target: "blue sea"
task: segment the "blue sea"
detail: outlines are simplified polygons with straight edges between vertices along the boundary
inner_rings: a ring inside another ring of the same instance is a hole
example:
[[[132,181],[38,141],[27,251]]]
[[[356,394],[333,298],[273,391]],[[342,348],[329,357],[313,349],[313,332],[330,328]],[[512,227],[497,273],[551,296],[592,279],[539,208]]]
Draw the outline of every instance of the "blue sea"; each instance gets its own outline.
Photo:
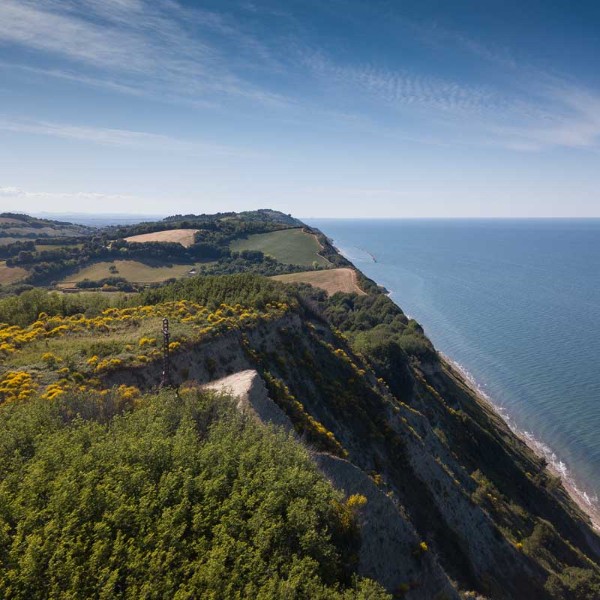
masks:
[[[580,492],[580,499],[598,506],[600,491],[600,220],[307,220],[331,238],[338,249],[367,275],[388,289],[392,297],[407,314],[419,321],[440,352],[459,365],[520,434],[526,436]]]

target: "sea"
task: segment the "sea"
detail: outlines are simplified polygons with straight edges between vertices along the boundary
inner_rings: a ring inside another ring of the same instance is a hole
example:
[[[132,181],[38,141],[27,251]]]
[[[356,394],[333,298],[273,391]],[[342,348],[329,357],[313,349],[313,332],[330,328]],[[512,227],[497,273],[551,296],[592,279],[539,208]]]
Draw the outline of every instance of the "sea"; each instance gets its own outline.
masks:
[[[386,288],[405,313],[418,321],[439,351],[454,362],[518,433],[548,459],[554,469],[560,473],[581,502],[597,513],[600,494],[600,220],[362,220],[306,219],[308,223],[324,232],[341,252],[368,276]]]

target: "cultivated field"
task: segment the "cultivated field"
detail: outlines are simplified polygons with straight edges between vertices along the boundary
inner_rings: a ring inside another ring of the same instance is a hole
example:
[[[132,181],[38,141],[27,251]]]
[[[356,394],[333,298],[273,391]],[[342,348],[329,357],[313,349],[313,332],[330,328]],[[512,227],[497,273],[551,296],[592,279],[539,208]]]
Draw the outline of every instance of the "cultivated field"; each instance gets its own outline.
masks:
[[[61,249],[65,249],[80,248],[84,247],[82,243],[76,244],[36,244],[36,252],[47,251],[51,251]]]
[[[14,283],[26,277],[28,273],[26,270],[20,267],[7,267],[4,261],[0,261],[0,284],[5,285]]]
[[[0,230],[0,245],[6,245],[11,244],[18,241],[30,241],[29,239],[25,238],[25,239],[14,237],[6,237],[2,236],[2,232]]]
[[[315,235],[304,232],[302,229],[289,229],[269,233],[252,235],[245,239],[235,240],[230,245],[231,251],[255,250],[271,256],[280,262],[287,264],[292,264],[304,266],[312,266],[315,261],[318,265],[325,266],[330,263],[318,253],[321,247]]]
[[[272,278],[287,283],[306,283],[325,290],[329,296],[337,292],[352,293],[356,293],[363,296],[365,293],[358,285],[356,272],[350,268],[338,268],[319,271],[311,271],[281,275]]]
[[[87,279],[95,281],[111,277],[120,277],[135,283],[150,283],[161,282],[171,278],[178,278],[186,276],[193,268],[197,269],[199,265],[190,265],[154,266],[136,261],[124,260],[117,260],[113,262],[108,261],[95,263],[81,270],[74,275],[70,275],[58,285],[61,287],[71,287],[76,283]],[[117,269],[117,272],[111,272],[110,267],[114,265]],[[209,263],[202,263],[205,265]]]
[[[168,242],[179,243],[185,247],[191,246],[194,242],[194,234],[199,230],[195,229],[175,229],[169,230],[137,235],[125,238],[127,242],[137,243],[150,242]]]

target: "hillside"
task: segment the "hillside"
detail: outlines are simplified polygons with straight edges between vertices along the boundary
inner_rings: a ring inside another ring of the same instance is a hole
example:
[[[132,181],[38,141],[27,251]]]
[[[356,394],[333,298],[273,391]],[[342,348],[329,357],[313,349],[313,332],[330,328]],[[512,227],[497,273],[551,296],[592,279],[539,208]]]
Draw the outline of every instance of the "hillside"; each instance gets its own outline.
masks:
[[[216,274],[250,272],[272,275],[332,266],[330,261],[322,255],[323,247],[315,234],[293,217],[271,210],[264,209],[240,213],[222,213],[214,215],[177,215],[164,220],[117,226],[108,226],[96,229],[72,224],[38,219],[24,215],[5,215],[0,223],[6,237],[0,239],[0,296],[18,293],[32,286],[74,291],[78,289],[136,292],[171,279],[186,277],[195,273]],[[9,237],[18,229],[18,238]]]
[[[69,238],[88,235],[92,232],[92,228],[84,226],[60,221],[38,218],[23,214],[15,213],[0,213],[0,246],[20,241],[38,240],[42,241],[47,238]]]
[[[88,598],[100,590],[106,597],[323,598],[456,598],[590,600],[600,597],[600,540],[589,521],[546,467],[435,350],[421,328],[358,270],[354,274],[363,294],[326,291],[309,285],[303,267],[289,284],[263,277],[286,264],[250,255],[219,258],[210,269],[227,273],[193,276],[131,294],[59,294],[34,289],[0,300],[0,506],[0,594],[7,598],[37,598],[73,594]],[[261,211],[246,222],[238,215],[196,218],[196,228],[212,233],[216,248],[268,227],[283,231],[298,223],[265,222]],[[162,378],[161,327],[164,316],[170,321],[170,387],[155,395]],[[318,237],[322,253],[333,266],[354,269],[319,232],[306,230]]]

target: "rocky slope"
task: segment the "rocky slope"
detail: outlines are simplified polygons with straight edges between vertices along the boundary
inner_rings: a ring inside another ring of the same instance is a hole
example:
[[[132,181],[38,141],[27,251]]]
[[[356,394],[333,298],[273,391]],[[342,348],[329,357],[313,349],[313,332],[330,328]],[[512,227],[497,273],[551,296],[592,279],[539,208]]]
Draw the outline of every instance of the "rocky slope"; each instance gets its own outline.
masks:
[[[242,332],[231,332],[173,356],[175,383],[197,382],[204,383],[252,369],[262,377],[258,384],[252,374],[247,400],[261,417],[285,426],[288,421],[314,451],[316,462],[334,485],[350,494],[360,492],[368,498],[362,526],[361,572],[380,581],[388,590],[408,598],[452,598],[467,590],[493,599],[592,598],[599,572],[600,541],[586,518],[539,460],[444,361],[435,356],[419,359],[406,354],[391,358],[386,371],[374,359],[357,354],[344,336],[333,330],[328,321],[306,305],[279,319]],[[159,370],[148,366],[111,373],[108,383],[126,383],[148,388],[158,385]],[[264,382],[269,397],[281,411],[275,411],[262,392],[252,399]]]

